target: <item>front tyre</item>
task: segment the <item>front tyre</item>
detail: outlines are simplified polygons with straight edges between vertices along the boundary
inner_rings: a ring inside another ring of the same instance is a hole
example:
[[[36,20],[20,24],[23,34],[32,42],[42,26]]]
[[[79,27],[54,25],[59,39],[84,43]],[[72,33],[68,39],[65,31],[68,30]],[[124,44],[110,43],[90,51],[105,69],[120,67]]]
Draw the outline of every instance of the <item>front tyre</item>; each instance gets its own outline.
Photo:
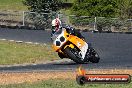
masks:
[[[85,62],[81,59],[81,58],[78,53],[79,52],[69,47],[66,47],[64,50],[65,54],[72,60],[77,63],[81,64]]]
[[[58,52],[58,56],[62,59],[67,57],[65,56],[61,53]]]

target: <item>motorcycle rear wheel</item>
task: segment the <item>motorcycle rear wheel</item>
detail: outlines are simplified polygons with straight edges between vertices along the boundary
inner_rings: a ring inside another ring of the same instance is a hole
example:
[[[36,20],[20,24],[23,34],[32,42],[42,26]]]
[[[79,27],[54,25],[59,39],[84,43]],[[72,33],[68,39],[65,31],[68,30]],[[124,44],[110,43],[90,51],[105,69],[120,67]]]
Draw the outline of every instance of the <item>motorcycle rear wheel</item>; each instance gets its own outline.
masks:
[[[100,58],[97,52],[92,48],[91,49],[91,57],[89,59],[90,62],[94,63],[98,63],[100,59]]]

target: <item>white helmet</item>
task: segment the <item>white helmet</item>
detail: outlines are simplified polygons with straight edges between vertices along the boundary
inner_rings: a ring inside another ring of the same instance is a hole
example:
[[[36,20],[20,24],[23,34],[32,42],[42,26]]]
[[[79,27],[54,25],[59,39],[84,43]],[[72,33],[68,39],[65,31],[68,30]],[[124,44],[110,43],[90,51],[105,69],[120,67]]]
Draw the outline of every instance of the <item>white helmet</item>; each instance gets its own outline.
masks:
[[[57,29],[61,28],[61,22],[59,18],[55,18],[57,19],[52,20],[52,28],[55,28],[55,30],[59,30]]]

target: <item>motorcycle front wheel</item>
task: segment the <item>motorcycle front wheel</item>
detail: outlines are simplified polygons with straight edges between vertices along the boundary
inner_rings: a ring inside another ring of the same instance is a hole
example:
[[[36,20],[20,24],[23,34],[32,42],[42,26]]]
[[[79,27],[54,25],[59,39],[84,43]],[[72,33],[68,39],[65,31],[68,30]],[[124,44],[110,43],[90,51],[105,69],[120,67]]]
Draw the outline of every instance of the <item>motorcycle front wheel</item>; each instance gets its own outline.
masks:
[[[70,59],[79,64],[83,64],[84,62],[81,58],[78,53],[78,51],[76,51],[76,50],[69,47],[66,47],[64,50],[65,53]]]

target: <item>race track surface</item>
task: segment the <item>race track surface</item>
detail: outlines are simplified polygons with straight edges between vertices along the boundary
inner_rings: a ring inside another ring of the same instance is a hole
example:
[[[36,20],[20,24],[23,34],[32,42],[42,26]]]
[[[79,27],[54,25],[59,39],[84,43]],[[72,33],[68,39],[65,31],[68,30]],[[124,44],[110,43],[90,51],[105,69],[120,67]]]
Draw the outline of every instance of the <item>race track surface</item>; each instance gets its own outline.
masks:
[[[109,33],[93,33],[83,32],[82,35],[86,38],[87,42],[90,42],[99,54],[101,59],[100,58],[100,62],[96,64],[97,63],[89,63],[83,64],[83,67],[85,67],[85,69],[123,69],[132,69],[132,34],[127,34]],[[13,30],[5,29],[0,29],[0,39],[4,38],[7,39],[19,40],[22,41],[29,42],[48,43],[50,42],[50,33],[49,31],[37,30],[17,30],[11,29]],[[2,67],[0,67],[0,72],[13,71],[32,71],[36,71],[55,70],[75,70],[80,65],[68,60],[61,60],[59,61],[55,61],[50,63],[44,64],[31,65],[21,66]]]

